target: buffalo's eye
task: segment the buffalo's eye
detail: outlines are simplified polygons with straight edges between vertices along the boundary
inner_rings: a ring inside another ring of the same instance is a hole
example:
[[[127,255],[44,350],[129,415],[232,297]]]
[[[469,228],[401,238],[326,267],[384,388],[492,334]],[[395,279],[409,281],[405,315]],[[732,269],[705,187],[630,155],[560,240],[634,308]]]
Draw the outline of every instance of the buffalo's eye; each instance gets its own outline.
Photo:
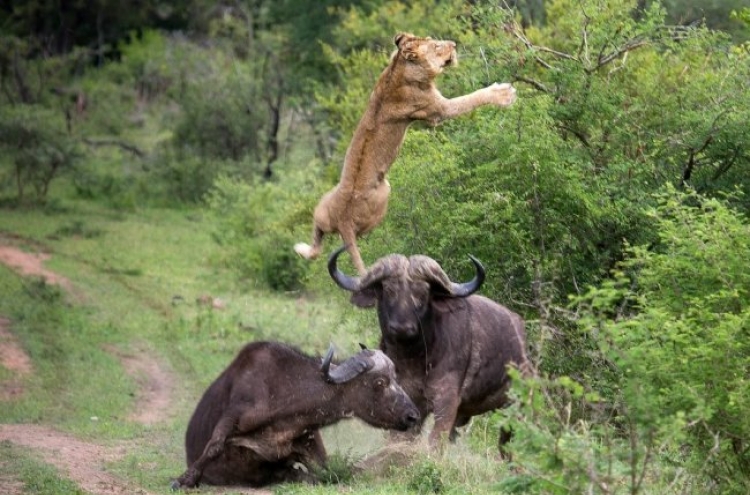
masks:
[[[388,385],[388,380],[385,378],[377,378],[374,382],[375,387],[380,388],[386,388]]]
[[[420,311],[424,308],[428,299],[427,294],[423,294],[415,292],[412,298],[412,305],[415,310]]]

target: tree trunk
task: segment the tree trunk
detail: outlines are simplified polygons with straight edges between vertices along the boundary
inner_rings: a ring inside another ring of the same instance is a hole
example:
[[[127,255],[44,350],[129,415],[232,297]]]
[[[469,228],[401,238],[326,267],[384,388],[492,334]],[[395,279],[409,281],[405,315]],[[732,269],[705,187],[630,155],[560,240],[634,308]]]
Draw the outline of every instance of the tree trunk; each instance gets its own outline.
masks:
[[[278,158],[278,134],[280,126],[281,112],[281,106],[282,96],[280,91],[276,96],[275,101],[269,104],[269,108],[271,116],[267,144],[267,158],[266,167],[264,173],[264,179],[269,179],[273,176],[272,166]]]
[[[27,104],[33,103],[33,99],[31,91],[27,84],[25,75],[21,66],[22,63],[18,55],[18,51],[16,50],[13,57],[13,74],[17,89],[22,103]]]
[[[18,200],[19,204],[23,202],[24,196],[24,192],[22,176],[22,166],[18,163],[16,163],[15,170],[16,180],[18,195]]]

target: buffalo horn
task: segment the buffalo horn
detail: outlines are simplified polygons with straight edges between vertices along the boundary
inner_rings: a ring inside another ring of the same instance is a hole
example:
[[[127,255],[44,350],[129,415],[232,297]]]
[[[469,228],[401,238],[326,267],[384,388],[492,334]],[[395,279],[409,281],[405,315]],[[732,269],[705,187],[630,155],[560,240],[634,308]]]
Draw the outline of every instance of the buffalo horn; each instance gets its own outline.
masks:
[[[325,356],[322,361],[321,370],[327,380],[329,376],[329,370],[330,366],[334,353],[334,347],[333,343],[331,343],[327,352]]]
[[[347,249],[346,244],[332,253],[328,261],[328,271],[333,280],[343,289],[354,292],[359,290],[360,281],[359,277],[352,277],[345,274],[338,269],[337,264],[338,256]]]
[[[366,274],[361,277],[355,277],[346,275],[337,268],[337,257],[347,248],[344,246],[335,251],[329,258],[328,266],[329,274],[340,287],[351,292],[363,291],[393,274],[402,270],[408,265],[408,260],[403,255],[393,254],[378,260],[368,269]]]
[[[473,279],[467,282],[461,283],[452,282],[437,262],[431,258],[420,255],[415,255],[410,258],[410,272],[413,277],[417,278],[421,278],[434,285],[438,285],[451,296],[456,297],[466,297],[477,291],[481,286],[485,278],[485,270],[481,263],[474,256],[468,255],[475,267],[476,273]]]
[[[336,384],[340,384],[345,383],[359,375],[373,368],[375,362],[364,352],[360,352],[360,353],[348,359],[329,372],[326,377],[329,382]]]
[[[408,260],[403,255],[393,254],[379,259],[370,267],[365,275],[359,280],[360,290],[364,290],[395,274],[400,273],[408,267]]]
[[[451,294],[456,297],[465,297],[470,295],[479,290],[485,279],[485,269],[479,260],[470,254],[468,256],[474,265],[476,272],[473,279],[464,283],[457,283],[451,282]]]

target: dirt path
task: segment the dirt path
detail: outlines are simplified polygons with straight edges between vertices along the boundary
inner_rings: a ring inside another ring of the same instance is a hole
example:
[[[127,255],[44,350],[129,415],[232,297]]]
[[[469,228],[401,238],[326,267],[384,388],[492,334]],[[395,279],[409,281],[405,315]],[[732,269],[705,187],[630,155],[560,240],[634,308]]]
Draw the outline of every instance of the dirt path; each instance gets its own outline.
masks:
[[[38,452],[43,460],[59,469],[62,475],[73,481],[84,490],[94,495],[129,494],[139,494],[146,495],[150,493],[142,489],[127,486],[120,480],[106,471],[106,463],[113,462],[125,456],[128,450],[126,445],[106,447],[80,441],[71,436],[43,426],[35,425],[0,425],[0,441],[8,441],[14,444],[32,449]]]
[[[72,290],[73,286],[68,279],[44,268],[44,262],[48,261],[51,256],[46,253],[29,253],[12,246],[0,245],[0,263],[4,264],[24,276],[41,276],[48,284],[57,285],[68,291]]]
[[[23,387],[21,382],[24,377],[32,372],[32,366],[31,361],[19,344],[16,338],[10,331],[10,320],[0,316],[0,366],[11,372],[11,376],[8,380],[0,381],[0,402],[4,401],[15,400],[23,394]]]
[[[146,425],[153,425],[171,418],[174,413],[172,406],[177,380],[171,370],[167,369],[159,358],[152,355],[151,351],[143,344],[137,344],[132,351],[123,351],[113,346],[105,346],[106,351],[118,357],[126,371],[138,384],[139,388],[136,394],[136,404],[128,419]]]
[[[144,488],[132,486],[107,471],[106,464],[121,460],[132,446],[130,442],[120,442],[112,447],[79,440],[72,436],[42,425],[26,424],[0,424],[0,442],[5,441],[34,450],[47,463],[53,466],[88,493],[95,495],[127,494],[150,495]],[[174,373],[163,365],[161,360],[150,351],[145,343],[138,343],[130,350],[123,350],[114,346],[105,346],[105,351],[110,352],[121,360],[124,369],[139,385],[133,412],[128,419],[144,425],[153,425],[171,419],[173,412],[171,408],[178,381]],[[0,403],[16,399],[23,394],[22,382],[25,375],[33,373],[33,364],[11,331],[12,322],[0,315],[0,366],[11,372],[11,379],[0,382]],[[69,293],[76,290],[69,280],[44,268],[44,263],[51,255],[28,253],[11,246],[0,245],[0,263],[5,264],[24,276],[42,276],[47,283],[58,285]],[[23,484],[0,465],[0,493],[22,494]],[[211,488],[205,487],[200,491],[215,494],[231,493],[236,494],[271,495],[269,490]]]
[[[79,440],[72,436],[44,426],[27,424],[0,424],[0,442],[8,441],[16,445],[35,450],[42,460],[58,469],[63,476],[77,484],[82,490],[93,495],[115,495],[119,494],[138,495],[153,495],[142,487],[133,486],[107,471],[107,464],[119,461],[126,456],[132,448],[131,442],[120,442],[112,446],[107,446]],[[201,493],[220,494],[272,495],[272,491],[266,490],[243,488],[201,487]],[[0,469],[0,493],[21,494],[22,483],[15,479],[10,473],[4,475]],[[168,480],[164,480],[164,486],[168,486]]]

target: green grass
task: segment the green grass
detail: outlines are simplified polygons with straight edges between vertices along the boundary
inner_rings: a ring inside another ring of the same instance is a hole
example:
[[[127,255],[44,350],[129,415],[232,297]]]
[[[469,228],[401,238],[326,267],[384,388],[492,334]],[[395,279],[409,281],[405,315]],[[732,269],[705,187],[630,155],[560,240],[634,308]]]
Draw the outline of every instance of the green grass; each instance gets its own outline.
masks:
[[[0,212],[0,238],[24,249],[53,253],[45,267],[70,279],[76,290],[71,294],[32,278],[24,278],[0,266],[0,314],[13,320],[13,331],[32,359],[35,372],[24,379],[25,395],[0,407],[0,423],[42,423],[95,443],[129,442],[128,455],[108,469],[132,484],[156,493],[168,493],[169,480],[184,469],[183,435],[186,424],[201,393],[246,342],[263,338],[291,342],[309,353],[322,353],[334,341],[343,355],[354,352],[360,340],[374,346],[378,335],[374,313],[355,310],[348,304],[346,295],[282,294],[240,290],[235,275],[220,268],[221,253],[211,238],[211,223],[200,210],[161,210],[115,211],[82,202],[67,202],[43,210],[9,209]],[[420,493],[407,486],[422,486],[407,469],[374,477],[362,474],[346,477],[350,465],[384,445],[384,434],[353,419],[324,431],[328,451],[343,460],[332,468],[331,478],[345,480],[345,484],[277,487],[278,493]],[[147,427],[129,420],[138,384],[125,372],[119,359],[111,351],[112,347],[125,351],[143,348],[177,374],[172,420]],[[450,461],[440,461],[438,472],[448,477],[440,481],[446,494],[469,482],[479,487],[492,485],[495,471],[505,469],[491,457],[453,449]],[[32,486],[27,484],[24,493],[76,493],[73,485],[27,452],[9,464],[17,449],[4,444],[0,449],[0,475],[6,470],[40,480]],[[203,294],[222,299],[226,309],[216,311],[196,302]]]
[[[29,450],[17,448],[6,442],[0,442],[0,487],[10,491],[2,493],[15,493],[11,490],[20,490],[27,495],[56,495],[60,494],[77,495],[85,495],[85,492],[81,490],[71,481],[61,478],[55,469],[37,460]],[[8,478],[8,474],[3,475],[3,473],[14,473],[13,480]]]

